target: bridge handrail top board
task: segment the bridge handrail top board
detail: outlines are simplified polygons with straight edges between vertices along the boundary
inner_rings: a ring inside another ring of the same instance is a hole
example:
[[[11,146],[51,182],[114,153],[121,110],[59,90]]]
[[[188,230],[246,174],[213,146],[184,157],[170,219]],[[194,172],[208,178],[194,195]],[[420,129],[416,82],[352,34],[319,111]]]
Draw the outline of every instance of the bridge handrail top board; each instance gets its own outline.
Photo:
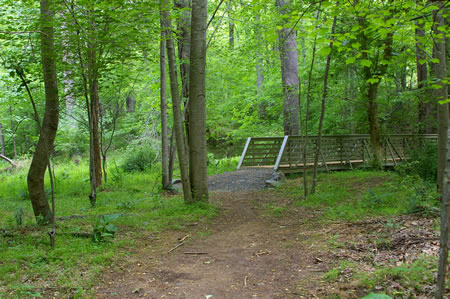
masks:
[[[431,138],[436,138],[438,134],[389,134],[387,135],[382,135],[382,137],[410,137]],[[368,134],[347,134],[343,135],[322,135],[322,138],[368,138],[371,136]],[[249,137],[252,141],[267,140],[283,140],[285,136],[267,136],[263,137]],[[301,139],[305,137],[306,136],[296,135],[285,135],[287,136],[291,139]],[[308,135],[308,138],[316,138],[319,136],[315,135]]]

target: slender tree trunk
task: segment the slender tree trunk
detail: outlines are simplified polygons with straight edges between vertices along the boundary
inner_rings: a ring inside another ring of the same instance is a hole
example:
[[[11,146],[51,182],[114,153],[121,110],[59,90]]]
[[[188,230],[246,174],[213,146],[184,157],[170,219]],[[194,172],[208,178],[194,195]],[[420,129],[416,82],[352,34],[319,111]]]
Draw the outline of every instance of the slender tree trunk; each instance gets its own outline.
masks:
[[[317,177],[318,161],[321,149],[321,139],[322,135],[323,121],[325,113],[325,109],[327,93],[328,89],[328,77],[331,61],[331,56],[334,39],[334,35],[335,31],[337,17],[335,15],[333,22],[331,31],[330,44],[329,43],[330,52],[327,57],[326,66],[324,74],[324,78],[322,98],[321,107],[321,112],[319,121],[318,134],[317,145],[315,154],[313,174],[312,180],[311,193],[315,193],[315,189],[317,184]]]
[[[58,88],[54,48],[54,33],[52,25],[53,19],[53,13],[51,10],[51,1],[45,0],[40,0],[41,25],[41,54],[45,91],[45,112],[38,142],[35,150],[27,177],[28,189],[33,208],[34,214],[38,220],[39,216],[46,220],[50,220],[52,215],[46,196],[44,188],[44,175],[49,162],[49,158],[54,142],[58,126],[59,112]]]
[[[0,143],[1,149],[0,153],[3,155],[5,155],[5,143],[2,124],[0,121]]]
[[[234,35],[235,25],[234,20],[233,20],[230,12],[228,13],[229,21],[229,46],[232,51],[234,48]],[[231,6],[231,4],[232,0],[229,1],[229,6]]]
[[[437,280],[436,298],[444,298],[445,294],[445,284],[448,279],[447,275],[450,231],[449,229],[450,221],[450,148],[449,103],[440,104],[439,102],[438,107],[438,190],[441,195],[442,202],[441,215],[440,242],[440,255]],[[448,84],[442,81],[448,76],[446,62],[447,64],[446,44],[445,35],[440,28],[445,28],[445,21],[441,11],[436,11],[434,18],[433,58],[439,59],[439,63],[433,63],[431,67],[433,80],[437,81],[441,88],[433,90],[435,101],[444,102],[448,99]]]
[[[205,87],[206,71],[206,39],[207,5],[207,0],[192,0],[192,7],[191,35],[190,78],[190,104],[189,137],[190,177],[193,196],[194,201],[201,201],[208,197],[207,157],[206,138],[206,91]]]
[[[165,36],[163,20],[161,18],[161,30],[160,53],[160,99],[161,121],[161,132],[162,172],[162,185],[163,189],[167,189],[171,185],[171,181],[169,179],[169,150],[168,137],[167,114],[167,107],[166,84],[166,57]]]
[[[284,135],[299,135],[299,100],[300,88],[298,74],[298,57],[296,36],[296,32],[289,27],[279,30],[280,49],[281,69],[284,98],[283,111],[283,121]],[[289,11],[291,4],[289,0],[277,0],[276,3],[279,8],[282,15],[289,15]]]
[[[444,12],[438,10],[434,12],[434,22],[433,57],[438,59],[439,63],[433,63],[431,67],[433,79],[437,81],[441,88],[434,90],[434,98],[439,102],[438,107],[438,188],[442,198],[440,236],[440,254],[437,281],[436,298],[444,298],[446,291],[446,281],[448,281],[447,273],[448,267],[448,260],[450,240],[450,143],[449,106],[447,102],[448,98],[448,84],[442,81],[448,77],[447,69],[448,53],[446,49],[446,41],[445,32],[440,28],[446,28],[446,21],[444,17]]]
[[[369,124],[369,132],[372,150],[373,152],[373,159],[372,163],[375,168],[382,168],[382,146],[381,129],[378,116],[377,92],[381,79],[385,74],[387,70],[387,64],[383,64],[374,68],[371,66],[363,66],[363,76],[366,84],[364,92],[367,98],[367,112]],[[362,29],[359,36],[359,40],[361,44],[362,56],[362,60],[369,60],[368,53],[369,44],[368,39],[364,32],[366,25],[366,21],[365,17],[358,17],[359,24]],[[384,42],[384,50],[382,59],[386,61],[390,61],[392,54],[393,32],[388,32]],[[378,79],[378,82],[371,82],[372,79]]]
[[[11,136],[13,151],[13,159],[16,160],[17,158],[17,151],[16,147],[15,130],[14,125],[13,114],[12,105],[9,106],[10,118],[10,122]]]
[[[309,71],[308,76],[308,83],[306,95],[305,121],[304,126],[304,132],[303,155],[303,176],[304,194],[305,198],[308,194],[307,171],[307,159],[308,133],[309,117],[311,97],[311,91],[312,75],[314,66],[316,49],[317,39],[317,34],[314,39],[312,53],[312,57]]]
[[[428,134],[433,133],[435,118],[436,120],[436,104],[431,100],[430,96],[430,92],[424,88],[427,84],[428,74],[426,59],[426,54],[424,48],[424,46],[420,40],[420,38],[425,38],[424,23],[415,23],[418,26],[415,30],[416,38],[416,56],[417,78],[417,86],[420,91],[421,89],[421,98],[419,102],[418,113],[419,129],[419,133],[424,134]]]
[[[259,103],[258,106],[258,117],[263,120],[267,118],[267,103],[264,97],[264,71],[263,67],[264,61],[261,52],[262,48],[262,44],[258,43],[256,51],[256,87],[257,99]],[[255,15],[255,19],[257,24],[255,30],[256,30],[256,34],[258,37],[261,33],[259,28],[260,24],[260,16],[259,12]]]
[[[178,86],[177,70],[175,51],[172,32],[171,31],[172,26],[171,23],[167,0],[161,0],[161,11],[164,28],[166,28],[166,44],[168,57],[169,69],[170,83],[172,98],[172,102],[175,134],[180,170],[185,202],[192,202],[191,183],[190,185],[187,154],[186,152],[185,141],[181,108],[181,101]]]
[[[97,66],[96,43],[91,42],[88,48],[88,71],[89,91],[90,105],[92,128],[91,132],[93,139],[93,164],[96,182],[96,186],[99,187],[102,183],[102,176],[100,144],[99,123],[99,106],[98,83],[98,70]]]

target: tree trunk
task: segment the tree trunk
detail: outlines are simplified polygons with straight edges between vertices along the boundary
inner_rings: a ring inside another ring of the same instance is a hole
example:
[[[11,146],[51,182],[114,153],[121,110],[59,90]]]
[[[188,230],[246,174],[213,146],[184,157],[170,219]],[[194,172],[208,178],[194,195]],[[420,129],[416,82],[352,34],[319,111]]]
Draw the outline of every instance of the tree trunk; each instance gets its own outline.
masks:
[[[367,112],[369,124],[369,132],[372,150],[373,152],[373,159],[372,163],[375,168],[382,168],[382,146],[381,129],[378,117],[378,107],[376,98],[378,89],[381,79],[385,74],[387,70],[387,64],[379,64],[377,60],[375,63],[371,62],[375,67],[365,65],[363,68],[363,77],[366,83],[365,90],[363,91],[366,95],[367,99]],[[359,17],[358,19],[361,30],[359,36],[359,40],[361,44],[362,59],[368,61],[369,61],[368,52],[369,43],[364,31],[367,26],[365,17]],[[393,32],[392,31],[387,34],[384,43],[384,47],[382,59],[389,62],[392,57]],[[377,79],[376,83],[369,81],[369,80]]]
[[[49,162],[49,158],[54,142],[58,126],[59,110],[59,106],[57,77],[54,48],[54,33],[52,25],[53,19],[53,13],[50,7],[50,1],[46,0],[40,0],[41,26],[41,54],[45,91],[45,109],[43,121],[38,142],[35,150],[27,177],[28,189],[33,208],[34,214],[37,219],[41,218],[47,221],[51,219],[51,213],[44,188],[44,178],[46,169]]]
[[[171,181],[169,179],[169,150],[168,137],[167,114],[167,107],[166,84],[166,51],[165,40],[164,25],[162,17],[160,21],[161,27],[160,56],[160,100],[161,122],[161,132],[162,172],[162,185],[163,189],[167,189],[171,185]]]
[[[264,89],[264,78],[263,59],[261,54],[261,50],[262,44],[258,43],[256,51],[256,87],[257,99],[259,103],[258,106],[258,117],[262,120],[267,119],[267,103],[263,93]],[[259,12],[255,15],[255,19],[257,24],[255,30],[256,30],[256,34],[258,37],[261,33],[259,28],[260,24],[260,16]]]
[[[128,113],[132,113],[135,112],[136,103],[136,99],[134,95],[130,94],[129,94],[126,99],[126,110]]]
[[[446,64],[448,60],[446,48],[446,41],[445,34],[440,28],[446,28],[446,20],[438,9],[435,13],[434,24],[433,57],[438,59],[440,63],[432,63],[432,69],[433,81],[436,79],[441,88],[434,90],[434,98],[445,103],[438,106],[438,185],[442,200],[441,213],[440,240],[440,255],[437,279],[436,298],[444,298],[446,291],[446,284],[447,278],[450,232],[450,145],[449,104],[447,103],[448,97],[448,84],[442,81],[448,76]]]
[[[201,201],[208,197],[207,157],[206,138],[206,92],[205,88],[206,70],[206,34],[207,0],[192,0],[192,7],[191,35],[190,78],[190,100],[189,139],[190,177],[193,196],[194,201]]]
[[[283,110],[283,121],[284,135],[299,135],[299,100],[300,88],[298,74],[298,57],[296,37],[296,32],[289,27],[279,30],[280,52],[282,81],[284,97]],[[276,3],[279,8],[282,15],[289,15],[289,9],[291,5],[290,0],[277,0]]]
[[[11,135],[13,151],[13,159],[16,160],[17,158],[16,142],[15,135],[15,130],[14,125],[13,114],[12,105],[9,106],[10,117],[10,121]]]
[[[315,63],[315,59],[317,40],[317,33],[314,38],[310,68],[308,74],[308,82],[306,94],[306,101],[305,116],[304,131],[303,154],[303,178],[304,196],[306,197],[308,194],[307,171],[307,153],[308,139],[309,131],[308,133],[309,125],[309,117],[311,97],[311,93],[312,75]],[[316,19],[318,20],[320,14],[316,14]]]
[[[96,187],[101,186],[102,182],[102,176],[100,144],[99,125],[99,106],[98,83],[98,72],[97,59],[96,48],[97,46],[95,40],[92,37],[88,45],[87,55],[88,59],[88,77],[89,87],[90,109],[92,126],[90,134],[92,134],[93,143],[93,147],[92,151],[93,155],[93,165],[96,182]],[[94,34],[94,29],[91,28],[92,31],[91,34]]]
[[[416,23],[417,28],[415,29],[416,39],[416,56],[417,78],[417,86],[420,91],[421,89],[421,97],[419,102],[418,111],[419,133],[424,134],[429,134],[433,133],[435,126],[434,124],[436,119],[436,105],[431,99],[429,90],[425,89],[427,83],[428,77],[428,73],[426,59],[426,55],[423,43],[418,39],[425,37],[424,23]]]
[[[234,48],[234,34],[235,24],[231,16],[231,15],[230,11],[228,14],[229,22],[229,46],[232,51]],[[229,2],[229,7],[231,4],[231,0]]]
[[[2,124],[0,121],[0,145],[1,149],[0,153],[3,155],[5,155],[5,143]]]
[[[175,3],[176,7],[180,10],[180,17],[177,24],[178,34],[177,41],[178,39],[178,56],[180,63],[180,74],[182,85],[182,100],[185,105],[189,96],[189,69],[190,65],[189,63],[191,43],[191,35],[190,30],[191,24],[191,20],[190,0],[180,0]]]
[[[324,78],[322,98],[321,105],[321,112],[319,122],[318,132],[317,145],[315,154],[313,174],[312,180],[311,193],[315,193],[315,190],[317,182],[317,172],[319,155],[321,150],[321,139],[322,135],[323,121],[325,113],[325,108],[328,86],[328,77],[331,61],[331,56],[334,39],[334,35],[335,31],[337,17],[335,15],[333,22],[331,31],[330,44],[329,43],[330,52],[327,57],[326,66],[324,74]]]
[[[177,70],[175,51],[172,32],[172,28],[167,0],[161,0],[161,13],[166,35],[166,44],[168,57],[169,67],[170,84],[172,97],[172,102],[174,122],[175,136],[182,183],[185,202],[192,202],[192,198],[191,187],[189,179],[189,175],[188,162],[186,150],[182,116],[181,109],[181,101],[178,86]]]

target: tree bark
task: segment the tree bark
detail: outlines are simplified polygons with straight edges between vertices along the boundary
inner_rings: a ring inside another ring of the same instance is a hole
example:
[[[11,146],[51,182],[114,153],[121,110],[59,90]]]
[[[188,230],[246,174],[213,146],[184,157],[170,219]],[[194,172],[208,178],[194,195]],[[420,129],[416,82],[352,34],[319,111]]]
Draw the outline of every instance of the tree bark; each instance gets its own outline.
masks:
[[[205,88],[206,70],[206,33],[207,11],[207,0],[192,0],[192,7],[191,34],[190,79],[190,99],[189,139],[190,177],[193,197],[194,201],[201,201],[208,197],[207,157],[206,138],[206,92]]]
[[[14,125],[13,114],[12,105],[9,106],[10,118],[10,122],[11,136],[13,151],[13,159],[16,160],[17,158],[17,151],[16,147],[15,130]]]
[[[315,190],[317,182],[317,175],[318,161],[321,148],[321,139],[322,135],[323,121],[325,114],[325,110],[326,100],[328,88],[328,77],[331,61],[331,51],[333,46],[336,23],[337,18],[335,15],[333,22],[331,31],[330,44],[329,43],[330,52],[327,57],[326,65],[324,75],[323,91],[322,96],[321,108],[321,112],[319,122],[318,132],[317,145],[315,154],[313,174],[312,180],[311,193],[315,193]]]
[[[290,28],[284,28],[279,31],[280,50],[281,70],[283,91],[284,95],[283,112],[283,121],[284,135],[299,135],[299,100],[300,88],[298,74],[298,57],[296,36],[296,32]],[[279,8],[282,15],[288,15],[291,4],[289,0],[276,0],[276,4]]]
[[[181,101],[178,86],[177,70],[175,51],[172,32],[171,31],[172,26],[171,23],[167,0],[161,0],[161,13],[166,36],[166,44],[168,57],[169,69],[170,83],[172,98],[172,103],[174,122],[174,126],[177,150],[184,196],[184,200],[187,202],[192,202],[191,183],[190,185],[189,175],[188,162],[185,144],[185,139],[183,125],[183,121],[181,109]]]
[[[167,114],[167,107],[166,84],[166,50],[165,31],[164,25],[162,17],[160,21],[161,27],[160,54],[160,100],[161,122],[161,132],[162,172],[162,185],[163,189],[167,189],[171,185],[171,181],[169,179],[169,148],[168,137]]]
[[[89,30],[91,35],[89,38],[87,51],[88,67],[89,96],[90,100],[90,110],[92,126],[90,134],[92,134],[93,143],[93,147],[92,151],[93,155],[93,166],[97,188],[102,185],[102,170],[101,163],[102,163],[100,147],[99,120],[99,105],[98,82],[97,50],[97,42],[96,42],[94,25],[92,20],[90,20],[90,26]]]
[[[449,229],[450,221],[450,148],[448,143],[450,140],[449,112],[448,95],[448,84],[442,81],[448,76],[447,71],[447,57],[445,33],[439,28],[445,28],[445,20],[441,12],[438,10],[434,12],[433,45],[433,58],[438,59],[439,63],[433,63],[431,67],[433,79],[440,85],[440,89],[434,89],[434,99],[439,102],[438,109],[438,190],[441,195],[442,202],[441,215],[440,240],[440,254],[437,281],[436,298],[445,298],[447,275],[450,231]]]
[[[235,24],[233,20],[230,12],[228,13],[229,23],[229,46],[232,51],[234,48],[234,36]],[[230,7],[231,3],[232,0],[229,1],[229,5]]]
[[[374,67],[365,65],[363,68],[363,77],[366,83],[365,90],[363,91],[366,95],[367,99],[367,112],[369,124],[369,132],[372,150],[373,152],[373,159],[372,163],[375,168],[382,168],[382,146],[381,129],[378,117],[378,110],[377,95],[378,87],[387,70],[387,64],[381,64],[377,62],[373,63]],[[365,17],[359,17],[358,19],[361,30],[359,36],[359,40],[361,44],[362,56],[362,60],[369,60],[368,54],[369,44],[369,40],[364,31],[366,28],[366,21]],[[386,34],[384,41],[383,60],[388,61],[392,58],[393,31]],[[371,79],[377,79],[377,82],[370,82]]]
[[[41,54],[45,91],[45,109],[43,121],[38,142],[35,150],[27,177],[28,189],[33,208],[34,214],[37,219],[41,217],[47,221],[51,219],[51,211],[46,196],[44,188],[44,177],[58,127],[59,113],[59,104],[57,78],[54,48],[54,33],[52,25],[53,19],[53,13],[51,9],[51,1],[45,0],[40,0],[41,27]]]
[[[416,27],[415,31],[416,39],[416,56],[417,78],[417,87],[421,92],[420,94],[421,98],[418,105],[418,111],[419,133],[424,134],[428,134],[435,133],[436,109],[436,104],[431,100],[430,96],[430,92],[424,88],[427,84],[428,77],[428,73],[426,59],[426,55],[423,43],[418,39],[425,37],[424,23],[420,23],[416,22]]]
[[[1,149],[0,153],[3,155],[5,155],[5,143],[3,131],[2,123],[0,123],[0,145]]]
[[[309,125],[309,117],[311,97],[311,93],[312,75],[315,63],[315,58],[317,42],[317,33],[314,38],[310,68],[308,74],[308,82],[306,94],[305,120],[304,125],[304,131],[303,154],[303,178],[304,196],[306,197],[308,194],[307,171],[307,153],[308,139],[309,131],[308,133]],[[318,21],[319,17],[319,13],[317,13],[316,18]]]

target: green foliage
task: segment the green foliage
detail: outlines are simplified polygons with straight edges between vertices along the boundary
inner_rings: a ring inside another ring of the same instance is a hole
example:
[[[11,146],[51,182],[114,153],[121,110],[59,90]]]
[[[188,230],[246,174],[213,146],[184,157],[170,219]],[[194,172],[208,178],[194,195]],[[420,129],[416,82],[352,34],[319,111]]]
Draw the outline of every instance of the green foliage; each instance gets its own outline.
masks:
[[[400,175],[416,175],[425,180],[431,182],[436,182],[437,172],[437,145],[433,143],[427,143],[423,146],[415,148],[409,152],[410,158],[406,163],[399,164],[396,168]]]
[[[320,210],[324,221],[343,219],[351,221],[358,221],[366,217],[377,216],[389,216],[407,213],[427,213],[434,214],[438,205],[437,196],[434,186],[415,177],[403,177],[393,172],[371,171],[354,171],[350,172],[338,172],[320,175],[316,193],[303,198],[303,191],[296,185],[287,184],[285,190],[278,190],[294,198],[297,205]]]
[[[2,291],[13,292],[21,297],[32,295],[19,292],[40,292],[43,297],[48,295],[41,292],[49,287],[58,289],[61,296],[74,296],[74,284],[80,288],[76,291],[80,298],[88,297],[90,289],[102,274],[105,267],[109,266],[113,260],[120,261],[129,255],[128,247],[144,234],[155,233],[169,229],[187,229],[186,224],[204,221],[216,215],[216,208],[206,203],[187,205],[180,196],[162,197],[157,193],[160,180],[159,170],[156,166],[152,171],[136,173],[125,173],[112,165],[110,180],[102,186],[102,191],[98,192],[97,205],[94,209],[90,208],[89,199],[88,159],[82,157],[77,165],[71,161],[54,163],[55,169],[57,216],[65,220],[57,220],[56,248],[49,250],[49,241],[47,235],[48,227],[37,227],[30,202],[19,197],[19,193],[26,189],[26,167],[10,173],[0,173],[0,200],[2,204],[0,208],[0,227],[8,229],[12,236],[1,236],[0,249],[0,259],[2,263],[0,274]],[[19,231],[14,215],[23,210],[22,225]],[[33,287],[17,289],[19,281],[28,280]],[[94,229],[96,234],[96,239],[102,242],[91,242]],[[110,239],[115,235],[114,242],[103,242]],[[112,180],[113,172],[120,179]],[[46,176],[46,189],[50,180]],[[116,234],[113,224],[121,234]],[[111,216],[122,214],[122,217]],[[34,277],[41,278],[35,281]]]
[[[215,157],[212,153],[208,153],[208,175],[213,175],[236,170],[240,157],[233,157],[229,158],[217,159]]]
[[[403,296],[407,297],[413,294],[412,291],[416,290],[420,291],[423,285],[428,285],[433,284],[434,279],[433,278],[437,262],[435,257],[422,257],[409,264],[402,264],[398,266],[388,266],[378,267],[374,272],[368,273],[362,272],[357,274],[357,277],[359,284],[373,290],[377,286],[388,286],[394,282],[398,283],[401,287],[399,291],[394,291],[391,295],[398,297]]]
[[[285,212],[287,208],[282,206],[279,206],[271,202],[265,205],[265,209],[267,214],[270,215],[277,217],[281,217],[284,212]]]
[[[129,173],[134,172],[141,172],[152,169],[153,164],[155,164],[157,159],[157,153],[152,146],[146,143],[142,144],[130,145],[125,152],[122,160],[121,167],[124,171]]]
[[[113,221],[120,217],[120,214],[110,214],[108,215],[104,215],[99,218],[96,223],[93,232],[93,241],[96,242],[102,242],[110,238],[114,238],[115,234],[118,230],[117,226],[111,223]]]

